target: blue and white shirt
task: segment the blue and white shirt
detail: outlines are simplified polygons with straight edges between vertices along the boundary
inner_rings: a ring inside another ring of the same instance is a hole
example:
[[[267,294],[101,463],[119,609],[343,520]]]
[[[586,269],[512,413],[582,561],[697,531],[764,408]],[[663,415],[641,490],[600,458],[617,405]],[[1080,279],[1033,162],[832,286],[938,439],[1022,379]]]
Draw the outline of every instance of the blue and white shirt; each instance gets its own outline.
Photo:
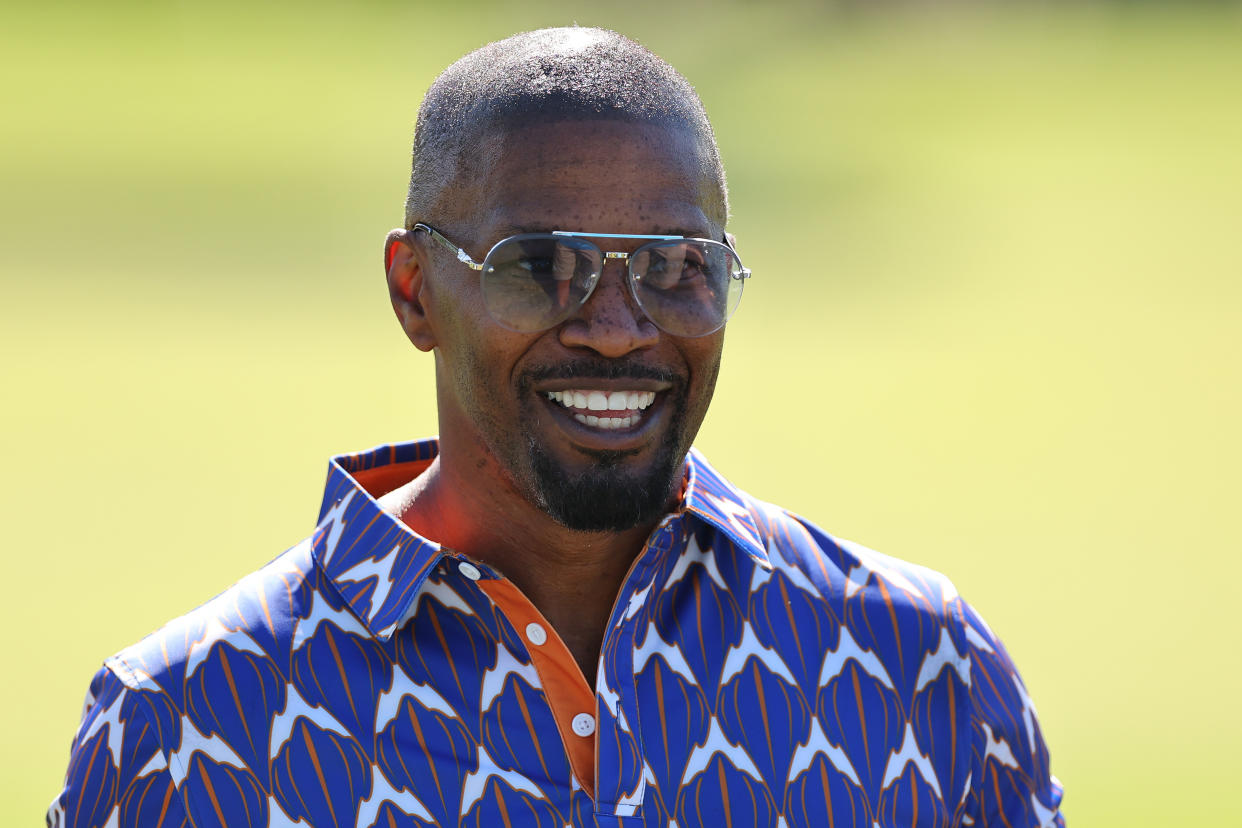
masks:
[[[332,459],[318,525],[310,537],[208,603],[109,659],[91,684],[64,786],[48,812],[51,826],[359,826],[625,826],[772,826],[1013,826],[1061,826],[1060,793],[1030,698],[1003,646],[943,576],[829,536],[803,519],[737,491],[692,451],[680,506],[655,528],[623,583],[606,630],[595,685],[591,688],[555,631],[502,573],[417,535],[374,500],[422,473],[438,451],[433,440],[385,446]]]

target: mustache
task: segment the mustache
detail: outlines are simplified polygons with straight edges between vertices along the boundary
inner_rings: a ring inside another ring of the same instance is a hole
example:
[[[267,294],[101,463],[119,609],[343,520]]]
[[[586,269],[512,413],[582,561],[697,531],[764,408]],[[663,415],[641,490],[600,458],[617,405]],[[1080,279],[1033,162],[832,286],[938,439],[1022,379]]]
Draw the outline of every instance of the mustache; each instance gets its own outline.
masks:
[[[535,383],[550,380],[589,379],[609,380],[630,379],[653,380],[678,385],[682,384],[682,377],[669,370],[650,365],[631,359],[613,359],[586,358],[568,362],[558,363],[554,365],[536,366],[523,373],[520,383],[527,389]]]

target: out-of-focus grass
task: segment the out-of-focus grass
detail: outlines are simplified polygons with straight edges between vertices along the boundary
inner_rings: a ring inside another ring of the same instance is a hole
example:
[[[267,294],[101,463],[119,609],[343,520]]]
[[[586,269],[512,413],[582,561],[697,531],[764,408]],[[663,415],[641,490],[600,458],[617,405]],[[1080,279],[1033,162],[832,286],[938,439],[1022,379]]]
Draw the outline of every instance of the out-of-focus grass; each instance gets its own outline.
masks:
[[[397,3],[266,8],[151,4],[8,12],[0,78],[8,113],[0,121],[0,378],[6,391],[3,482],[7,591],[3,615],[5,742],[0,809],[22,823],[34,821],[58,784],[86,680],[102,657],[215,592],[310,531],[328,454],[435,432],[430,364],[405,343],[388,310],[378,262],[382,233],[399,222],[415,103],[437,70],[471,47],[521,28],[574,21],[614,26],[646,42],[696,82],[713,116],[732,183],[734,227],[755,277],[732,329],[716,404],[698,443],[740,486],[806,514],[831,531],[947,571],[1007,641],[1037,701],[1076,825],[1227,824],[1241,815],[1228,790],[1242,733],[1234,594],[1239,577],[1242,362],[1242,21],[1230,5],[1042,6],[850,13],[801,6],[631,5],[621,12],[584,12],[580,6],[426,8]]]

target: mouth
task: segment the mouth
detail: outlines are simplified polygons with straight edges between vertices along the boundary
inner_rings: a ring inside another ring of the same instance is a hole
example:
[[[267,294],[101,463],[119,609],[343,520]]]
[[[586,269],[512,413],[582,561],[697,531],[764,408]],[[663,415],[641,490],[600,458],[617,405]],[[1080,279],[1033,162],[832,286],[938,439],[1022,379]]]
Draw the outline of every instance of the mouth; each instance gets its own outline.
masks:
[[[609,390],[586,388],[573,388],[543,392],[548,400],[559,405],[577,422],[589,428],[604,431],[616,431],[634,428],[644,419],[647,409],[656,401],[657,391],[630,389]]]
[[[533,439],[544,443],[547,449],[557,446],[568,453],[563,459],[585,454],[595,462],[612,462],[624,456],[632,463],[665,441],[669,429],[676,426],[687,380],[679,373],[668,368],[627,360],[580,360],[530,369],[519,380],[519,393],[535,405],[527,410],[526,429]]]
[[[579,377],[554,380],[536,386],[531,390],[542,403],[538,408],[542,420],[562,435],[575,450],[594,456],[617,453],[635,455],[659,440],[673,413],[670,403],[676,396],[674,380],[633,377]]]

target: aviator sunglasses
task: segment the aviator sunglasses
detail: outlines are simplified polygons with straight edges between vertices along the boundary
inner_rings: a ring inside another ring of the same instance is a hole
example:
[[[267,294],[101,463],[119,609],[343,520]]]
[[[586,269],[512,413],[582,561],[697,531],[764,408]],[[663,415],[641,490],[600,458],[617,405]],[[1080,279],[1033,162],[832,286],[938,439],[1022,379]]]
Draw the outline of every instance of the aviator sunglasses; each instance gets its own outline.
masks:
[[[410,232],[424,231],[470,269],[480,272],[483,301],[490,316],[503,327],[519,333],[537,333],[563,322],[586,302],[599,282],[606,259],[625,259],[630,292],[638,306],[655,325],[669,334],[684,337],[701,337],[719,330],[738,307],[744,283],[751,275],[729,244],[707,239],[678,236],[572,232],[526,233],[502,239],[491,248],[481,263],[474,261],[465,251],[428,224],[415,223]],[[589,239],[649,240],[630,253],[603,250]]]

